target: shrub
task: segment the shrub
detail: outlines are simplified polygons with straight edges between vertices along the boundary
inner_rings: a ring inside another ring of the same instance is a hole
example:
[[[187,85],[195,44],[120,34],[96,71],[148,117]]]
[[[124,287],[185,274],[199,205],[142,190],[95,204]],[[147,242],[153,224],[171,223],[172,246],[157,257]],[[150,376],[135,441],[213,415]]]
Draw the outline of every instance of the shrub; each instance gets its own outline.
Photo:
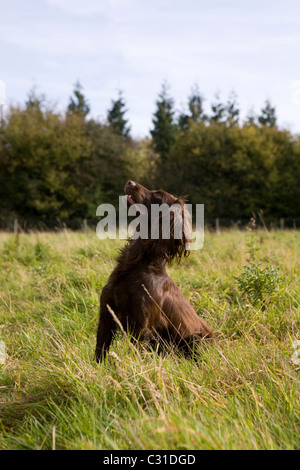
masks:
[[[283,285],[283,278],[279,272],[279,268],[268,265],[263,268],[261,264],[253,263],[249,266],[244,266],[239,276],[234,277],[237,280],[239,289],[244,296],[253,304],[264,302],[264,303],[268,300],[275,299],[279,294]]]

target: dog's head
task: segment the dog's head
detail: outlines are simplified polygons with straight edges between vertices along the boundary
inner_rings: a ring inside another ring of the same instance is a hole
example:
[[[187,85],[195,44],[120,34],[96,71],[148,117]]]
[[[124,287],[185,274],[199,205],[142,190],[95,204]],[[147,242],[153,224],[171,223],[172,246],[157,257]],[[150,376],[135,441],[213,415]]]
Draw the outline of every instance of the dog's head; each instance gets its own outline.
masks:
[[[143,239],[145,249],[151,257],[162,258],[169,262],[175,258],[179,259],[183,256],[188,256],[187,244],[190,242],[190,233],[191,229],[189,213],[185,209],[183,198],[176,197],[163,190],[149,190],[138,183],[132,181],[128,181],[124,188],[127,199],[128,207],[135,206],[147,222],[147,236]]]

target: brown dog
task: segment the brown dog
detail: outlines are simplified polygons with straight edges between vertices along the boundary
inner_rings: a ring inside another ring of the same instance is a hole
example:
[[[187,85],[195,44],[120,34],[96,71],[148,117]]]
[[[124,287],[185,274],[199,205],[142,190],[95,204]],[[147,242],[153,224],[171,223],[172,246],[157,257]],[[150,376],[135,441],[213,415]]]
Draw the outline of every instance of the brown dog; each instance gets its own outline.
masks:
[[[176,285],[168,275],[166,271],[166,263],[175,258],[179,259],[183,256],[187,256],[186,244],[188,240],[185,230],[185,223],[184,204],[182,198],[177,198],[162,190],[151,191],[139,184],[129,180],[125,187],[128,205],[142,204],[146,207],[149,226],[147,239],[133,237],[121,252],[116,266],[109,278],[107,285],[103,288],[100,303],[100,317],[97,333],[96,358],[97,362],[103,360],[109,348],[117,325],[113,316],[115,315],[125,331],[126,329],[138,341],[152,345],[167,343],[186,352],[190,351],[193,343],[200,343],[205,339],[211,339],[213,335],[210,327],[198,315]],[[170,208],[170,226],[168,239],[162,236],[162,216],[153,215],[151,209],[154,204],[158,205],[165,204]],[[178,213],[172,211],[174,206],[180,209],[181,237],[175,236],[175,228],[178,223]],[[157,237],[152,239],[150,227],[158,227]]]

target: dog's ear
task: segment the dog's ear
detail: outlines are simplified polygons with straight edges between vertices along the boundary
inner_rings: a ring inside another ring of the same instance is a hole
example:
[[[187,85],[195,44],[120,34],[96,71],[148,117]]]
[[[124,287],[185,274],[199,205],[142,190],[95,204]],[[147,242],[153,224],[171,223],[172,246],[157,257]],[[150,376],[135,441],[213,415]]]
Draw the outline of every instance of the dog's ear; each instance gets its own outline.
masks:
[[[175,258],[179,261],[183,256],[186,257],[189,255],[188,245],[191,240],[191,227],[190,214],[185,208],[183,200],[179,198],[170,208],[170,232],[171,236],[169,242],[167,261],[170,261]]]
[[[183,256],[187,257],[189,253],[187,247],[190,240],[190,223],[188,211],[184,211],[184,204],[181,199],[177,199],[170,207],[165,204],[165,208],[159,212],[156,217],[151,217],[151,235],[147,243],[147,249],[152,257],[165,259],[167,262],[171,262],[175,257],[178,261]]]

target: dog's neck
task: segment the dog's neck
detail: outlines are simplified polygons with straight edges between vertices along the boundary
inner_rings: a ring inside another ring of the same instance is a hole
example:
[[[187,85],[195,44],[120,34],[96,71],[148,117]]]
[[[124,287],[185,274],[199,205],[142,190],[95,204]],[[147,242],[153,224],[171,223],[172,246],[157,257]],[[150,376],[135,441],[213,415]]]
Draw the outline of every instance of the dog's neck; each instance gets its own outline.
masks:
[[[118,258],[118,264],[117,269],[123,272],[128,272],[135,271],[138,266],[143,266],[145,270],[149,269],[157,273],[165,273],[166,261],[163,256],[159,256],[152,252],[152,253],[145,249],[145,240],[139,239],[132,239],[122,250]]]

